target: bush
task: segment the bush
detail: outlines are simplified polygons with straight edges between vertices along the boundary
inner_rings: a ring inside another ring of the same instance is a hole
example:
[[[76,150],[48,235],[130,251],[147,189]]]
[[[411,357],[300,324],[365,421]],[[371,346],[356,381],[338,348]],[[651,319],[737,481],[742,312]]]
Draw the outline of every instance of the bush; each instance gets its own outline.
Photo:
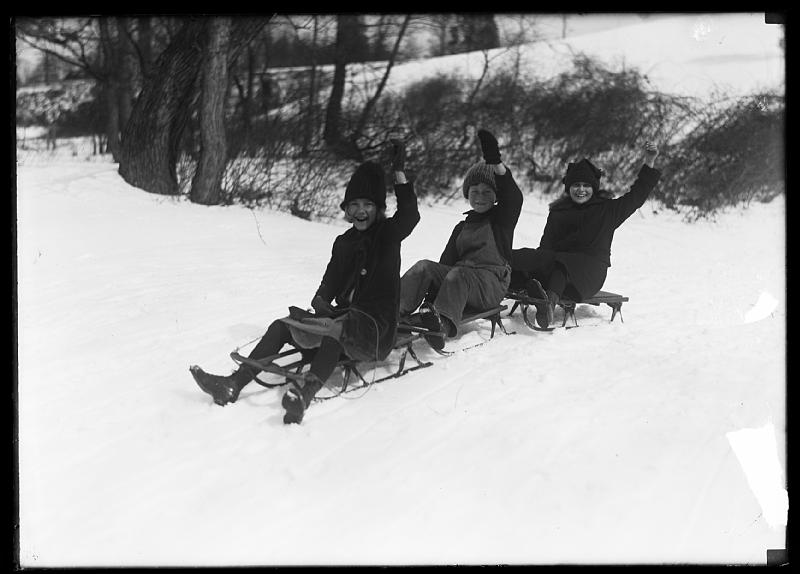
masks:
[[[677,210],[679,206],[690,206],[689,217],[694,218],[710,216],[722,208],[739,205],[746,205],[753,200],[768,201],[785,192],[785,99],[770,92],[738,99],[722,109],[713,108],[699,120],[695,128],[666,154],[663,160],[664,177],[660,187],[664,190],[660,197],[667,207]]]

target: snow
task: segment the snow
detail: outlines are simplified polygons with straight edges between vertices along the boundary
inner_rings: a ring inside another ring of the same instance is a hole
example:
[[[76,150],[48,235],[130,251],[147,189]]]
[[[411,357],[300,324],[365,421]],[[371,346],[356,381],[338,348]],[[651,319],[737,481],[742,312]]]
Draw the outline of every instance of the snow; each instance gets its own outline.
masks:
[[[565,39],[552,37],[553,19],[560,20],[560,16],[541,16],[545,39],[513,48],[500,48],[399,64],[393,68],[387,88],[399,91],[425,74],[435,73],[459,75],[477,80],[483,74],[486,58],[491,62],[492,71],[519,64],[523,71],[541,79],[547,79],[569,68],[574,56],[582,53],[602,62],[612,69],[635,68],[645,75],[653,89],[670,94],[712,100],[723,94],[741,96],[768,90],[784,91],[785,85],[785,58],[780,42],[784,35],[782,26],[764,23],[764,12],[750,13],[700,13],[688,15],[655,15],[645,21],[638,15],[569,16],[570,25],[583,33],[569,34]],[[381,76],[382,70],[374,71],[375,82]],[[594,30],[590,29],[584,19],[593,22]]]
[[[311,222],[267,210],[202,205],[146,193],[123,182],[115,164],[52,155],[45,162],[23,154],[17,165],[18,370],[20,561],[23,566],[174,566],[336,564],[766,563],[766,550],[785,548],[786,500],[786,261],[784,198],[723,213],[715,220],[687,224],[677,213],[655,213],[647,203],[616,233],[606,290],[625,294],[624,321],[609,322],[611,309],[578,306],[579,328],[545,333],[528,330],[517,313],[503,322],[514,334],[489,337],[488,323],[475,324],[452,348],[488,343],[441,358],[420,343],[415,349],[434,366],[311,407],[302,425],[282,425],[281,392],[250,384],[235,404],[220,408],[198,389],[187,370],[191,363],[224,375],[234,367],[227,354],[238,347],[247,352],[273,319],[286,315],[288,305],[307,306],[325,268],[333,239],[347,228],[345,222]],[[437,258],[467,203],[421,205],[422,220],[402,246],[403,271],[422,258]],[[538,194],[525,189],[525,202],[514,246],[537,246],[548,208]]]

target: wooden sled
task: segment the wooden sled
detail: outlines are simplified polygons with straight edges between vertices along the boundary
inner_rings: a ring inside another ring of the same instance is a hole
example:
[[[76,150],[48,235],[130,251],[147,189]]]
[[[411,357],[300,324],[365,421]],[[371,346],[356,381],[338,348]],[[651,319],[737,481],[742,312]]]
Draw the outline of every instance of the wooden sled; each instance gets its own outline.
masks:
[[[574,312],[578,304],[587,304],[597,306],[605,304],[612,308],[611,323],[619,313],[620,321],[624,323],[621,310],[623,303],[629,301],[629,297],[610,292],[601,290],[591,297],[578,303],[566,298],[562,298],[557,305],[564,310],[564,318],[561,326],[565,327],[568,319],[572,320],[574,327],[579,327]],[[537,330],[552,330],[539,328],[528,316],[528,306],[548,303],[543,299],[529,297],[523,289],[518,291],[509,291],[506,298],[515,301],[508,316],[512,315],[519,306],[522,310],[524,322],[531,328]]]
[[[399,324],[393,350],[402,350],[396,370],[386,376],[368,382],[359,370],[359,362],[350,358],[343,354],[336,366],[342,371],[342,385],[337,395],[391,379],[400,377],[410,372],[430,366],[434,363],[421,361],[414,350],[413,343],[423,337],[428,331],[421,327]],[[237,350],[230,353],[231,358],[238,364],[251,366],[258,371],[279,375],[284,379],[279,382],[267,382],[255,376],[255,382],[267,388],[273,388],[303,381],[303,369],[311,364],[311,359],[303,356],[299,348],[292,348],[277,354],[257,360],[242,356]],[[508,308],[504,304],[492,309],[465,315],[461,322],[461,326],[480,319],[486,319],[492,322],[491,337],[493,339],[497,325],[504,333],[508,333],[502,323],[501,312]],[[353,374],[360,380],[360,384],[350,388],[349,384]],[[409,356],[417,363],[410,367],[406,365]],[[324,400],[331,397],[315,397],[315,400]],[[437,350],[440,354],[447,355],[452,353]]]

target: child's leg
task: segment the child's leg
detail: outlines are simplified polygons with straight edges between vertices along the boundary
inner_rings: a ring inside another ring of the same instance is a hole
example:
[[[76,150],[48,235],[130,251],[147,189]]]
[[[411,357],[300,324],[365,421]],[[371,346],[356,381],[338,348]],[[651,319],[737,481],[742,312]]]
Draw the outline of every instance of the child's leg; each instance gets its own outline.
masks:
[[[549,249],[520,248],[512,250],[512,285],[516,288],[524,287],[527,280],[533,278],[543,284],[547,281],[554,268],[555,262],[555,252]]]
[[[319,380],[323,384],[332,374],[343,352],[343,348],[338,340],[327,336],[322,339],[321,344],[313,358],[310,368],[310,372],[314,374]]]
[[[450,336],[456,335],[466,307],[483,310],[497,306],[504,298],[510,279],[510,274],[506,273],[501,281],[493,270],[457,266],[452,268],[446,276],[434,301],[434,306],[441,316],[449,320],[451,324]]]
[[[562,295],[567,284],[567,273],[561,264],[556,264],[545,285],[546,291],[555,293],[559,299]]]
[[[401,316],[411,314],[417,309],[431,289],[438,289],[451,267],[426,259],[417,262],[402,275],[401,280],[399,311]]]
[[[288,326],[282,320],[276,320],[271,324],[266,332],[254,349],[251,352],[248,357],[255,360],[273,355],[279,352],[284,345],[292,342],[291,334]]]

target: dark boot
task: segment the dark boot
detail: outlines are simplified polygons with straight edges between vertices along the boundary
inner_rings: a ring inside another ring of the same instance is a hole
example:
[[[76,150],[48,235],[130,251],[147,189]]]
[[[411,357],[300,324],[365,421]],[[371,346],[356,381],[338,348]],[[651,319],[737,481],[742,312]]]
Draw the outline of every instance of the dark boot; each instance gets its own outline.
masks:
[[[192,375],[199,387],[213,398],[214,403],[223,406],[236,401],[242,388],[253,379],[252,371],[243,365],[235,372],[227,376],[222,376],[205,373],[198,365],[194,365],[189,368]]]
[[[551,290],[547,292],[547,302],[544,306],[543,304],[546,324],[544,326],[539,320],[539,310],[537,307],[537,322],[542,328],[546,328],[553,323],[555,307],[558,303],[560,299],[558,294]]]
[[[313,372],[305,372],[301,389],[294,386],[287,391],[282,400],[282,405],[286,411],[283,420],[284,424],[300,423],[303,419],[305,411],[308,407],[316,394],[323,387],[323,383]]]
[[[445,345],[445,341],[447,334],[447,328],[442,317],[436,312],[432,310],[421,314],[422,326],[427,329],[428,333],[423,334],[424,340],[435,350],[442,350]]]

